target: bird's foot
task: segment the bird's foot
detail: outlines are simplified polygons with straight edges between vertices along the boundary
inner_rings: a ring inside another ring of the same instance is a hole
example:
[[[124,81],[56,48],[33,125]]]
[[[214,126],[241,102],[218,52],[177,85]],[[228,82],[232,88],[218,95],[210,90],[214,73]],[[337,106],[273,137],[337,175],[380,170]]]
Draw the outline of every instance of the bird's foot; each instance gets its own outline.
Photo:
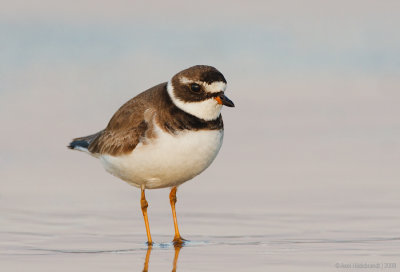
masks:
[[[185,239],[183,239],[183,238],[179,236],[180,237],[175,237],[172,242],[173,242],[174,246],[176,247],[180,247],[184,246],[185,243],[189,241]]]

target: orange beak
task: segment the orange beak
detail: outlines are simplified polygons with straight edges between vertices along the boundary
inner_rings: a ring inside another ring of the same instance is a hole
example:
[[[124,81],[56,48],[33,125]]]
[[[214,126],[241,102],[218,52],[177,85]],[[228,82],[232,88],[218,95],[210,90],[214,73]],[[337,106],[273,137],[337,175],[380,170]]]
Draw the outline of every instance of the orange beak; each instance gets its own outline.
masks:
[[[221,98],[219,97],[215,97],[215,99],[218,103],[218,104],[222,105],[223,104]]]
[[[223,94],[220,94],[220,95],[214,98],[218,103],[218,104],[223,105],[230,107],[234,107],[234,103],[227,97]]]

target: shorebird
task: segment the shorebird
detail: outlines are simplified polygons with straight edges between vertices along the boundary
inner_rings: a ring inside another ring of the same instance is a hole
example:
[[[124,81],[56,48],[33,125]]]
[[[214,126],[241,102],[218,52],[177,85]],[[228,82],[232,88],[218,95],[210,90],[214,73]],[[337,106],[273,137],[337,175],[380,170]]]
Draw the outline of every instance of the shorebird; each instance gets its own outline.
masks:
[[[184,70],[176,74],[168,81],[155,86],[141,93],[124,104],[113,116],[105,129],[88,136],[73,139],[68,148],[86,152],[100,160],[106,171],[132,185],[141,189],[141,207],[145,223],[149,246],[153,244],[150,232],[147,211],[148,203],[145,196],[145,189],[171,188],[169,196],[173,217],[175,233],[173,241],[175,245],[183,244],[185,240],[181,236],[179,232],[175,208],[177,190],[178,186],[203,172],[214,160],[221,147],[224,131],[221,110],[222,106],[234,107],[234,103],[225,95],[226,81],[223,75],[214,67],[203,65],[197,65]]]

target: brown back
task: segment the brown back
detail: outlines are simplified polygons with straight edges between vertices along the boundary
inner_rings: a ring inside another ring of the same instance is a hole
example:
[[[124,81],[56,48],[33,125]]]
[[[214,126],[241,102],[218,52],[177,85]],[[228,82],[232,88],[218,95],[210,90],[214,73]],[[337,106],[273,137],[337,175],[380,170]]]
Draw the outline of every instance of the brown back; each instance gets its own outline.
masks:
[[[176,107],[172,102],[166,90],[167,83],[165,82],[151,88],[128,101],[114,114],[107,126],[106,129],[98,133],[96,138],[91,142],[88,149],[91,153],[98,154],[120,155],[130,153],[144,137],[149,138],[156,137],[153,133],[153,116],[159,127],[160,127],[166,132],[173,134],[179,131],[186,130],[215,130],[223,129],[223,123],[221,115],[216,120],[208,121],[202,120],[183,111]]]

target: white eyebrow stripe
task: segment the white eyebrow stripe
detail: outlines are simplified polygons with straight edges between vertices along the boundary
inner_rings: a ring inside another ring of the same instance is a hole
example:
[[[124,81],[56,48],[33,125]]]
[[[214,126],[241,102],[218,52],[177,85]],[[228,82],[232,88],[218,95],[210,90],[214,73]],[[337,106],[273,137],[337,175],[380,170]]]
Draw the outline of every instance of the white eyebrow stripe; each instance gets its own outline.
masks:
[[[199,81],[191,80],[185,77],[181,77],[180,80],[181,83],[184,84],[196,83],[200,85],[204,86],[206,92],[211,93],[213,93],[224,92],[226,88],[226,83],[222,81],[217,81],[210,84],[203,82]]]
[[[186,77],[182,77],[184,76],[180,77],[180,81],[182,84],[186,84],[193,83],[202,84],[199,82],[191,80]]]

